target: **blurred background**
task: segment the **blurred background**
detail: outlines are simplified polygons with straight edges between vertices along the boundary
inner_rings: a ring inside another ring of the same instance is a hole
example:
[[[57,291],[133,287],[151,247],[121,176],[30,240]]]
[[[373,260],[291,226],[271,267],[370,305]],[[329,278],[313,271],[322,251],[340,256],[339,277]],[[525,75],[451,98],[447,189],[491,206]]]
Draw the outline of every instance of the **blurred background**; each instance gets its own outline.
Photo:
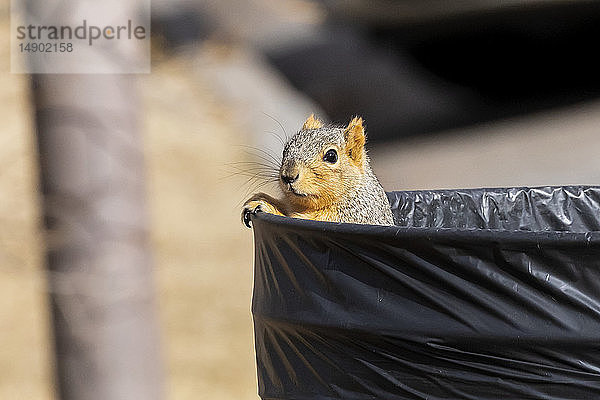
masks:
[[[242,227],[239,218],[241,203],[261,183],[245,175],[243,162],[260,160],[263,150],[275,155],[281,152],[280,138],[293,134],[311,112],[330,122],[345,123],[355,114],[365,117],[372,165],[386,190],[511,186],[597,184],[600,180],[600,63],[595,55],[600,32],[600,1],[520,0],[501,1],[473,0],[450,2],[431,0],[154,0],[152,7],[152,74],[137,76],[138,115],[142,137],[148,219],[166,399],[257,399],[251,317],[252,265],[252,232]],[[45,240],[31,77],[10,73],[10,1],[2,0],[0,7],[0,51],[5,62],[0,65],[0,369],[0,399],[57,399],[48,286],[44,269]]]

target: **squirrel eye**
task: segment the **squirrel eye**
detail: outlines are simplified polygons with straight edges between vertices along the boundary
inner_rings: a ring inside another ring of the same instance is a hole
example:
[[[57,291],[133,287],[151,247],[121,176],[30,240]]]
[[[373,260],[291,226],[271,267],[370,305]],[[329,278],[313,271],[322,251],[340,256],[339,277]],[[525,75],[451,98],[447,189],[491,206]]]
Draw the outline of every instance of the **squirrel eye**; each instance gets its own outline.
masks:
[[[323,158],[324,161],[332,164],[336,163],[338,159],[338,155],[335,149],[329,149],[325,154]]]

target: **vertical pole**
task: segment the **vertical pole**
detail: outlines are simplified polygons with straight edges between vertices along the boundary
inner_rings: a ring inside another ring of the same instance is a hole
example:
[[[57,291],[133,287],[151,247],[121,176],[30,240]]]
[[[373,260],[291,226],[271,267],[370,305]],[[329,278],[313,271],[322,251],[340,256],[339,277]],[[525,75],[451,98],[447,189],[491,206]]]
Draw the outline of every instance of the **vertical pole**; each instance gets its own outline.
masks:
[[[56,352],[56,363],[60,398],[64,400],[158,399],[162,398],[161,371],[150,255],[147,240],[147,221],[145,204],[143,160],[137,118],[138,102],[135,96],[135,81],[131,75],[36,75],[33,80],[45,223],[47,230],[47,263]]]
[[[50,74],[32,76],[33,94],[40,161],[44,216],[47,233],[47,266],[56,356],[57,387],[62,400],[157,400],[163,398],[162,371],[149,247],[147,239],[147,219],[145,202],[143,154],[138,120],[140,107],[134,75],[105,74],[99,75]],[[106,9],[126,22],[137,2],[116,2]],[[69,7],[89,7],[89,16],[98,12],[99,3],[82,0],[70,0]],[[104,62],[118,62],[128,58],[117,54],[99,54],[97,60]],[[28,5],[34,12],[50,5],[44,0],[28,0]],[[57,9],[52,11],[67,18],[68,10]]]

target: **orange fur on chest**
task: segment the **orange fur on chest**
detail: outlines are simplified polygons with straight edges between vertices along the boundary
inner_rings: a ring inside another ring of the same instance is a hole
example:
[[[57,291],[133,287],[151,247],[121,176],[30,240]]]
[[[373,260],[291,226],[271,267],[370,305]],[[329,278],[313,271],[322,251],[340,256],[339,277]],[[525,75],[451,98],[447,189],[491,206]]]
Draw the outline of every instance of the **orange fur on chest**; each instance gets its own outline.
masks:
[[[315,211],[301,212],[303,213],[290,212],[288,216],[295,218],[308,219],[310,220],[334,222],[338,220],[338,214],[334,209],[328,208],[330,209],[322,209]]]

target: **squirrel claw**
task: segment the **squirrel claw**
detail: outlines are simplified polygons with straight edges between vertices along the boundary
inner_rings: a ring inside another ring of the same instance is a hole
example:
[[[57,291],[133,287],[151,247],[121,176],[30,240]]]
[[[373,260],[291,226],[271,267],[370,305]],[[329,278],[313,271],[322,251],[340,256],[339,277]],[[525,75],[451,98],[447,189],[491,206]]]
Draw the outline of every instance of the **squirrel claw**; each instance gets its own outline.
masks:
[[[256,215],[257,211],[262,211],[260,205],[257,205],[257,206],[253,208],[247,207],[244,208],[242,214],[242,222],[246,227],[251,228],[252,228],[251,219],[251,215]]]

